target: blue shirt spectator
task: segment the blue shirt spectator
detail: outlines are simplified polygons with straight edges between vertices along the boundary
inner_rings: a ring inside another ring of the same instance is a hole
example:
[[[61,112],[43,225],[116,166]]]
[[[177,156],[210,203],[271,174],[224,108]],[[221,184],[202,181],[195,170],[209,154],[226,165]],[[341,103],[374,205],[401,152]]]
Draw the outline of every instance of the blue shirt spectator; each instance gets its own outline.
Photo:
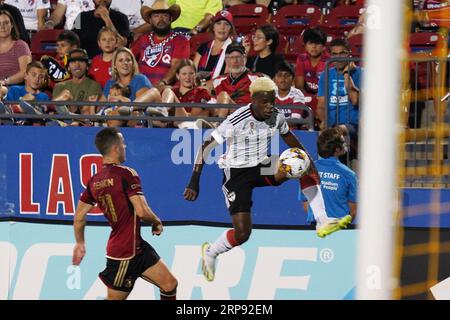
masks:
[[[25,86],[17,85],[13,85],[15,86],[10,86],[8,89],[8,93],[5,98],[6,101],[17,101],[22,97],[28,94],[27,90],[26,90]],[[50,99],[48,95],[43,92],[39,92],[35,94],[32,94],[35,98],[36,101],[49,101]]]
[[[343,164],[335,157],[330,157],[328,158],[320,158],[314,162],[321,178],[321,189],[323,196],[327,213],[329,217],[341,218],[350,213],[349,202],[357,203],[357,178],[355,172]],[[315,221],[310,207],[308,205],[308,213],[307,222],[311,223]],[[308,201],[300,189],[299,193],[301,202]]]
[[[340,124],[352,124],[357,125],[359,121],[359,111],[358,106],[353,105],[349,96],[348,91],[344,84],[344,74],[340,72],[335,68],[331,68],[329,71],[328,80],[328,98],[325,100],[328,101],[327,122],[328,128]],[[352,78],[353,82],[358,88],[360,87],[361,73],[361,68],[357,67],[354,70],[350,71],[350,77]],[[318,97],[325,97],[325,76],[326,70],[320,75],[319,82]],[[337,111],[339,106],[339,112]]]
[[[323,131],[318,138],[317,142],[318,152],[320,157],[315,162],[321,181],[321,189],[327,214],[330,217],[337,218],[341,218],[349,214],[354,218],[356,214],[357,190],[357,177],[355,172],[339,161],[338,157],[344,155],[347,151],[347,147],[342,129],[338,128],[331,128]],[[311,223],[315,222],[310,206],[308,206],[308,213],[307,222]],[[298,199],[302,201],[306,210],[307,199],[302,193],[300,188]]]
[[[132,79],[129,85],[131,92],[130,96],[130,100],[133,101],[136,99],[136,94],[140,89],[145,88],[149,88],[149,89],[153,88],[153,86],[147,77],[141,74],[135,74]],[[115,80],[111,79],[107,81],[103,90],[103,94],[107,99],[109,94],[111,86],[115,84],[116,82]]]

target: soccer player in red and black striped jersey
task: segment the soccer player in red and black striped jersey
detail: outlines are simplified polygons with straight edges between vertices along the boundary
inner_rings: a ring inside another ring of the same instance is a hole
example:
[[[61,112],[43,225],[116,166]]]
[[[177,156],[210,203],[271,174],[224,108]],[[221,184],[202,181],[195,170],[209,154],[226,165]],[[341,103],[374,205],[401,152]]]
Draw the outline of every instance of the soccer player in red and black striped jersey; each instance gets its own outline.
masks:
[[[73,254],[73,265],[79,265],[86,254],[84,234],[87,214],[96,203],[107,219],[112,229],[107,246],[107,268],[98,275],[107,287],[107,299],[116,300],[126,299],[133,288],[136,279],[140,277],[160,287],[161,298],[174,300],[176,296],[177,281],[152,246],[142,239],[140,232],[141,220],[151,223],[153,235],[160,235],[164,229],[161,221],[148,205],[142,190],[140,179],[136,171],[131,168],[121,165],[125,160],[125,142],[121,133],[115,127],[109,127],[102,130],[96,135],[95,142],[97,148],[103,157],[103,168],[91,178],[86,189],[79,200],[74,219],[74,227],[76,242]]]

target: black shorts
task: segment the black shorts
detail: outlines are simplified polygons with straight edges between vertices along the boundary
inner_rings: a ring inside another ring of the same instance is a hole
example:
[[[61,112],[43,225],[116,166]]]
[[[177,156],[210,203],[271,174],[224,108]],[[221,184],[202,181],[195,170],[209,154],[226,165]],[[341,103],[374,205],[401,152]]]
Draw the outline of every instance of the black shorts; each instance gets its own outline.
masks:
[[[136,280],[139,277],[150,267],[156,264],[160,259],[160,257],[153,247],[145,241],[142,241],[142,252],[131,259],[127,260],[116,260],[108,258],[105,270],[99,273],[99,277],[107,287],[120,291],[130,292],[133,288]]]
[[[273,175],[264,174],[264,168],[269,168],[271,165],[261,165],[247,168],[225,168],[223,171],[223,183],[222,187],[227,207],[231,216],[239,212],[251,212],[252,203],[252,192],[255,187],[273,186],[278,185],[274,181]]]

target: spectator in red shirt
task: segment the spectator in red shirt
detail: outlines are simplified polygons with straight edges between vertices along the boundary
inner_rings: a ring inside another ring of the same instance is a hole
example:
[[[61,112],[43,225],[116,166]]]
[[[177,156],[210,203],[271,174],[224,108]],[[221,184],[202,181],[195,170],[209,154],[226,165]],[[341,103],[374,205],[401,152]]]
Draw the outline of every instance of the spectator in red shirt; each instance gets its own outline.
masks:
[[[99,83],[104,88],[105,84],[111,77],[111,68],[112,58],[115,51],[117,49],[119,36],[117,32],[107,27],[103,27],[98,34],[97,42],[99,47],[102,51],[102,53],[94,57],[90,66],[89,71],[89,76]]]
[[[239,43],[234,42],[228,46],[226,50],[226,62],[229,74],[218,77],[213,82],[218,104],[246,104],[251,102],[251,95],[249,89],[252,82],[262,75],[251,73],[246,67],[246,63],[247,59],[245,47]],[[231,109],[219,108],[216,111],[216,115],[220,117],[226,117]]]
[[[329,57],[325,50],[326,39],[326,35],[320,28],[316,27],[304,31],[303,38],[306,52],[299,55],[296,61],[296,67],[295,74],[296,72],[295,87],[306,93],[317,94],[318,90],[318,83],[321,72],[324,70],[326,62]]]
[[[162,98],[163,102],[170,103],[208,103],[211,99],[209,92],[206,88],[196,85],[196,70],[195,65],[190,59],[181,60],[178,68],[176,74],[178,81],[178,86],[175,86],[172,90],[168,88],[163,92]],[[185,107],[183,108],[174,108],[173,113],[177,116],[211,116],[213,109]],[[186,128],[194,128],[194,122],[187,121],[180,123],[175,123],[176,126]]]
[[[188,39],[181,33],[174,32],[171,27],[171,23],[177,19],[180,15],[181,11],[179,6],[175,4],[169,7],[165,0],[156,0],[152,7],[142,6],[141,11],[142,18],[151,25],[153,31],[148,34],[141,35],[136,41],[132,47],[132,51],[138,62],[140,72],[149,78],[153,85],[157,87],[162,92],[165,86],[175,83],[175,75],[178,64],[181,59],[188,59],[190,54],[190,44]]]

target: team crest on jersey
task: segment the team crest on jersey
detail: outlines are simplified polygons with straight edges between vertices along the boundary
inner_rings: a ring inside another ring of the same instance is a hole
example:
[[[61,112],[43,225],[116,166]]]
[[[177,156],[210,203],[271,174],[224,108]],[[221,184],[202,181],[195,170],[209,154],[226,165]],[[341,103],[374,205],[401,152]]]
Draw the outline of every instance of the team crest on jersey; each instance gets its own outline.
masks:
[[[155,67],[159,62],[160,61],[163,54],[163,47],[159,45],[155,46],[148,46],[145,50],[143,59],[147,65],[151,67]]]
[[[89,8],[90,3],[88,2],[90,1],[84,1],[83,0],[82,5],[84,8]]]
[[[236,198],[236,195],[234,191],[232,192],[227,194],[227,199],[228,197],[229,202],[234,202]]]
[[[35,0],[28,0],[28,2],[29,6],[33,6],[35,4]]]

